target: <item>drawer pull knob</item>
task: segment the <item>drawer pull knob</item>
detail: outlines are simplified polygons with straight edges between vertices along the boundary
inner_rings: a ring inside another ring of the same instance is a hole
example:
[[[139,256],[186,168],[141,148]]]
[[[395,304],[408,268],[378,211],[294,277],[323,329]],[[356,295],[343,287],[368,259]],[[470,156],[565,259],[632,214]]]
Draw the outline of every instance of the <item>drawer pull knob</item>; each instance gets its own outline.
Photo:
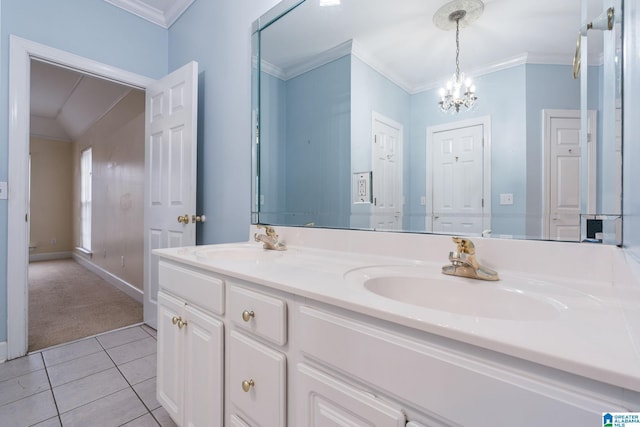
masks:
[[[242,381],[242,388],[244,392],[249,392],[251,388],[255,386],[255,383],[253,379],[249,379],[251,380],[246,380]]]
[[[181,317],[173,316],[172,321],[173,325],[177,325],[179,328],[180,329],[185,326],[187,325],[187,321],[184,321]]]
[[[249,322],[251,319],[255,317],[255,315],[254,311],[250,311],[246,310],[242,312],[242,318],[245,322]]]

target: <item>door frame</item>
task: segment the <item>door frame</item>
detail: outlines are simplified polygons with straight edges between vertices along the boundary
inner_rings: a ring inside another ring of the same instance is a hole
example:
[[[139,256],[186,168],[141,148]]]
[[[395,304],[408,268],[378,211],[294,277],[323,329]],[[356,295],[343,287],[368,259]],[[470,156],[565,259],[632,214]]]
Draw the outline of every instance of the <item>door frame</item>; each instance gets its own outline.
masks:
[[[26,354],[28,347],[28,210],[27,204],[29,143],[30,129],[30,82],[31,76],[30,61],[34,59],[73,69],[135,88],[145,90],[155,80],[77,55],[12,35],[10,41],[9,86],[9,113],[8,172],[9,189],[8,196],[7,307],[7,358],[12,359]],[[1,361],[4,354],[0,354]]]
[[[550,225],[551,221],[550,202],[551,187],[550,178],[551,164],[550,166],[551,140],[551,118],[580,118],[581,111],[573,109],[542,109],[542,118],[543,152],[542,160],[543,164],[543,194],[542,203],[543,207],[542,238],[546,240],[550,240]],[[596,119],[597,115],[595,110],[587,110],[587,149],[583,150],[587,156],[587,199],[586,201],[587,213],[596,213],[596,206],[597,191],[596,184],[597,146],[597,124]],[[581,165],[586,163],[581,161]]]
[[[436,133],[481,125],[483,126],[483,197],[484,201],[482,222],[483,236],[485,235],[484,230],[491,230],[491,124],[491,115],[484,116],[427,127],[426,134],[426,168],[427,166],[426,181],[425,210],[425,232],[433,232],[433,148],[434,134]]]

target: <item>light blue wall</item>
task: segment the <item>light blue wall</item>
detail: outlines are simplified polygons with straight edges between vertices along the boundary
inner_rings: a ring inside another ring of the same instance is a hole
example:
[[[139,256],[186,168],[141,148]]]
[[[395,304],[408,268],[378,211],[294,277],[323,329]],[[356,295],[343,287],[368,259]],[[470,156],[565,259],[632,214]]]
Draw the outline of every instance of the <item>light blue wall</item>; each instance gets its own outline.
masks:
[[[411,135],[410,122],[410,97],[408,93],[355,56],[351,56],[351,172],[372,171],[372,113],[376,112],[403,125],[404,154],[406,164],[410,148]],[[351,215],[350,228],[370,228],[370,204],[353,204],[351,208]],[[408,185],[410,181],[410,167],[404,167],[404,195],[408,194]],[[406,211],[403,223],[403,228],[407,228],[409,215]],[[348,180],[345,185],[349,190],[351,185]]]
[[[422,197],[431,198],[426,189],[426,131],[428,127],[485,116],[491,117],[492,197],[492,230],[494,235],[510,235],[516,238],[541,238],[542,190],[542,109],[579,109],[579,86],[571,77],[571,67],[550,65],[522,65],[481,76],[475,79],[480,99],[475,109],[452,115],[439,111],[437,89],[410,95],[355,56],[351,56],[351,172],[371,171],[371,115],[374,110],[404,125],[404,180],[405,212],[403,229],[424,232],[425,206],[421,204]],[[285,152],[278,151],[281,158],[287,157],[286,170],[296,170],[295,174],[287,178],[287,212],[298,217],[287,219],[265,216],[277,223],[302,223],[319,219],[303,213],[316,211],[317,201],[328,199],[310,183],[319,181],[343,191],[350,189],[350,179],[342,173],[326,173],[332,169],[317,168],[324,158],[308,142],[307,146],[289,141],[291,133],[311,132],[312,123],[323,123],[312,107],[324,109],[336,88],[338,71],[333,75],[324,66],[286,84],[288,89],[304,87],[308,92],[296,91],[296,97],[287,96],[286,140],[290,142]],[[351,205],[351,220],[349,226],[353,228],[370,228],[369,205]],[[590,96],[597,108],[598,90],[597,72],[591,72],[595,79],[590,85]],[[514,205],[499,205],[500,193],[514,194]],[[281,138],[280,124],[270,129],[262,128],[269,140],[274,132]],[[333,150],[340,149],[336,146],[328,151],[329,157],[340,159]],[[330,90],[320,96],[316,90],[323,85]],[[282,97],[277,95],[271,102],[274,109]],[[317,208],[328,220],[327,210],[324,206]],[[335,220],[324,225],[345,226]],[[325,135],[328,145],[337,141]],[[275,85],[267,78],[267,88]],[[316,138],[320,130],[314,128]],[[272,87],[270,96],[276,93]],[[344,148],[350,141],[344,140]]]
[[[492,235],[507,234],[522,238],[525,233],[526,199],[526,158],[527,150],[525,89],[526,69],[523,65],[480,76],[474,79],[477,90],[478,99],[476,107],[471,111],[462,111],[456,115],[445,114],[438,109],[438,89],[433,89],[412,96],[411,115],[412,150],[410,160],[412,189],[408,200],[410,212],[418,212],[425,209],[419,205],[421,196],[432,197],[426,193],[426,172],[424,168],[429,161],[426,157],[426,132],[428,127],[490,115],[491,119],[492,221]],[[499,206],[499,193],[512,193],[514,197],[514,204],[509,206]],[[420,220],[415,225],[420,227]]]
[[[249,235],[251,200],[251,24],[266,11],[277,4],[278,0],[196,0],[186,12],[169,30],[169,70],[173,70],[192,60],[198,61],[200,72],[198,138],[198,211],[207,215],[207,222],[199,227],[197,238],[198,244],[204,244],[248,240]]]
[[[295,217],[289,217],[285,223],[300,224],[314,222],[316,226],[349,227],[350,171],[350,129],[351,103],[350,56],[345,56],[287,81],[286,86],[286,109],[287,113],[286,128],[286,211]]]
[[[261,101],[260,112],[261,116],[260,137],[260,168],[259,175],[261,179],[260,185],[261,203],[259,208],[260,216],[260,222],[271,224],[287,224],[287,217],[284,211],[286,204],[286,185],[287,163],[286,142],[287,110],[286,101],[287,97],[286,82],[278,78],[262,72],[260,83]]]
[[[624,4],[624,36],[625,44],[623,72],[624,76],[623,134],[624,140],[623,177],[623,213],[624,217],[623,230],[623,240],[626,251],[636,267],[640,272],[640,185],[640,168],[638,164],[640,160],[640,107],[636,101],[640,95],[640,57],[634,53],[640,51],[640,3],[629,1]]]
[[[102,0],[63,0],[53,1],[31,0],[1,0],[0,6],[0,108],[0,182],[8,179],[8,103],[9,35],[11,34],[85,57],[132,72],[155,78],[167,73],[167,31],[161,28],[113,6]],[[3,199],[0,203],[0,342],[6,340],[6,312],[7,204]]]

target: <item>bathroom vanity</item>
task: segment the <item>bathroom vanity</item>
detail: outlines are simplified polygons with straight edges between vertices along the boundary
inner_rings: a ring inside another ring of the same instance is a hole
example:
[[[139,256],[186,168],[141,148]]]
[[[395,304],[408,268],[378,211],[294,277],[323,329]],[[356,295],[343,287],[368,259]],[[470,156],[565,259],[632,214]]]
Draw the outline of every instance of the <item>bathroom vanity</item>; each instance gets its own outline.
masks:
[[[280,239],[288,245],[288,251],[265,250],[260,243],[253,242],[157,250],[160,282],[158,301],[158,399],[179,425],[210,426],[388,426],[599,425],[603,412],[640,411],[640,289],[619,247],[474,238],[479,260],[500,273],[501,281],[489,282],[440,274],[454,243],[446,236],[279,227]],[[573,255],[560,262],[569,244]]]

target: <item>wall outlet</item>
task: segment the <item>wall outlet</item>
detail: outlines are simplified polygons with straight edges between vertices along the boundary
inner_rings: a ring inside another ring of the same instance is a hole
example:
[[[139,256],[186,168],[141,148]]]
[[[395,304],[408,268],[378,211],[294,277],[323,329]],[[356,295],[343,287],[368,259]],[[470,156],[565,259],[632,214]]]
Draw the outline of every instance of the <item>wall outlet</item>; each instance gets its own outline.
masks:
[[[0,182],[0,200],[4,200],[8,199],[8,186],[7,182]]]
[[[513,205],[514,201],[513,194],[511,193],[502,193],[504,194],[500,194],[500,205]]]
[[[56,238],[52,238],[50,241],[50,243],[53,247],[54,246],[57,244],[57,240]]]
[[[125,267],[125,257],[123,256],[121,256],[121,267]]]
[[[426,196],[421,196],[420,203],[422,206],[426,206]]]

